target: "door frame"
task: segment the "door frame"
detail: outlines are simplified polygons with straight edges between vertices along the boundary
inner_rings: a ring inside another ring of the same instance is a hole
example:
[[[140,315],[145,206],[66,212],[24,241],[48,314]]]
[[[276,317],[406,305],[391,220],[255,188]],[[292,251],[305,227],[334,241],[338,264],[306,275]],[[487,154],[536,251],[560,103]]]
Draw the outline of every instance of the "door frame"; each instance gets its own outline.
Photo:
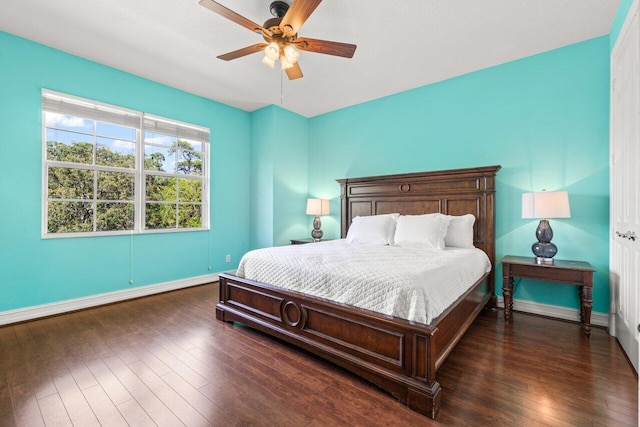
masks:
[[[639,12],[640,5],[640,0],[634,0],[629,8],[623,24],[610,55],[610,153],[609,163],[611,168],[614,160],[613,139],[614,128],[611,125],[613,122],[613,112],[614,76],[614,58],[617,56],[620,49],[621,41],[629,31],[634,15]],[[610,271],[610,292],[609,331],[610,335],[616,336],[616,326],[615,313],[617,309],[616,302],[617,301],[616,288],[612,285],[613,277]],[[610,246],[610,256],[609,263],[610,267],[614,265],[613,254],[613,242],[615,238],[613,203],[610,202],[610,234],[609,238]],[[614,181],[610,179],[610,194],[613,194]],[[640,308],[640,291],[635,297],[639,300],[635,302]],[[635,332],[636,325],[631,326]],[[640,319],[636,318],[637,322]]]

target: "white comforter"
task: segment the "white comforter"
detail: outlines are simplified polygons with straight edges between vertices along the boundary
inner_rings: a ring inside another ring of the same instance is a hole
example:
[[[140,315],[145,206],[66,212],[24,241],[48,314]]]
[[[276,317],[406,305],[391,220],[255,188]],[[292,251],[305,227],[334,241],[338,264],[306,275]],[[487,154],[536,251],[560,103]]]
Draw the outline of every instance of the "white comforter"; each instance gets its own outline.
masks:
[[[305,293],[381,313],[428,324],[448,307],[482,276],[491,269],[490,261],[482,250],[449,248],[445,250],[432,249],[416,246],[388,246],[347,243],[344,239],[310,244],[268,248],[251,251],[243,257],[236,273],[238,276]]]

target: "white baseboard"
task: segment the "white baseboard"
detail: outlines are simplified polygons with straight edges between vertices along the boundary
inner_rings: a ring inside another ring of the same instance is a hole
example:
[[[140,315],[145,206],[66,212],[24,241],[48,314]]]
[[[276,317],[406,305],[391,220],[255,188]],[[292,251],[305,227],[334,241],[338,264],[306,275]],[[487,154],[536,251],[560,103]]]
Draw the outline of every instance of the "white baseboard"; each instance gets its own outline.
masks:
[[[58,314],[102,305],[146,296],[169,291],[190,287],[212,282],[219,280],[217,274],[206,275],[145,286],[99,294],[52,303],[34,306],[0,312],[0,325],[6,325]]]
[[[151,295],[213,282],[218,280],[218,273],[195,277],[111,292],[46,304],[0,312],[0,326],[78,310]],[[578,322],[580,321],[579,310],[550,305],[515,299],[513,303],[513,310]],[[609,327],[609,313],[592,312],[591,323],[598,326]],[[504,308],[503,297],[499,296],[497,301],[499,308]]]
[[[528,301],[515,299],[513,302],[513,310],[567,320],[579,322],[580,320],[580,314],[578,309],[574,309],[558,306],[550,305]],[[591,319],[591,324],[599,326],[608,327],[609,325],[609,313],[592,312]],[[497,299],[497,303],[500,308],[504,308],[504,302],[503,297],[499,296]]]

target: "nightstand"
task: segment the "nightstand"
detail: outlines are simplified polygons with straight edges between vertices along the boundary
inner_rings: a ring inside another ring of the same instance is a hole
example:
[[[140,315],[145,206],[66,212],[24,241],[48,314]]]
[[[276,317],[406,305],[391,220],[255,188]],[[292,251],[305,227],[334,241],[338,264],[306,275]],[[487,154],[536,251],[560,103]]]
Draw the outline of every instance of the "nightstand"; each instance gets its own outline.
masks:
[[[312,238],[305,238],[301,239],[290,239],[291,245],[295,245],[311,243],[316,243],[319,241],[316,241]],[[320,242],[322,242],[331,240],[333,239],[321,239]]]
[[[588,262],[559,260],[555,259],[553,264],[538,264],[534,257],[505,256],[502,261],[503,277],[504,315],[506,321],[510,320],[513,304],[513,295],[514,277],[548,281],[578,286],[580,301],[580,315],[583,334],[590,337],[591,324],[593,276],[594,270]]]

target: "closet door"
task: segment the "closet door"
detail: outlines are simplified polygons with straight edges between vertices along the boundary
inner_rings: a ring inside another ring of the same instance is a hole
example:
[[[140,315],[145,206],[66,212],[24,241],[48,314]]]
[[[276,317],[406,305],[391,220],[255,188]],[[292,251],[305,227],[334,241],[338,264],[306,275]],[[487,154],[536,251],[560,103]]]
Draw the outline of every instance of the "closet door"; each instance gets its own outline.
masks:
[[[612,330],[638,372],[640,307],[640,108],[640,24],[638,14],[638,1],[635,0],[612,53],[611,64],[612,89],[611,96],[611,157],[610,161],[611,185],[610,204],[611,208],[610,275],[612,310]]]

